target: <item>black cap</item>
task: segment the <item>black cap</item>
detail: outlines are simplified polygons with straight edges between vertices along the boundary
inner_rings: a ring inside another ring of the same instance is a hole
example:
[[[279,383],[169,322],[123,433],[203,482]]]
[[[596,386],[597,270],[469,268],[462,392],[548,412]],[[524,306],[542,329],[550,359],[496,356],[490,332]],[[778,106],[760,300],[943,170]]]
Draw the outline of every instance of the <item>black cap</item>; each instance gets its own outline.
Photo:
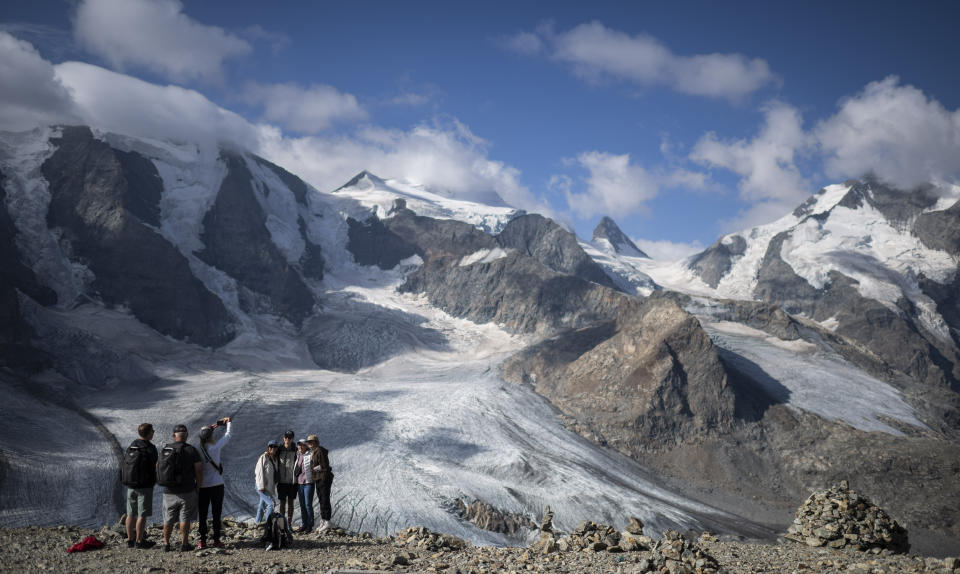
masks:
[[[273,440],[271,440],[267,443],[267,447],[277,447],[278,445],[277,441]]]
[[[180,425],[175,426],[173,432],[176,433],[188,433],[188,430],[186,426],[182,424],[178,424]]]
[[[287,430],[287,431],[283,433],[283,437],[286,438],[292,438],[296,435],[295,434],[293,430]]]

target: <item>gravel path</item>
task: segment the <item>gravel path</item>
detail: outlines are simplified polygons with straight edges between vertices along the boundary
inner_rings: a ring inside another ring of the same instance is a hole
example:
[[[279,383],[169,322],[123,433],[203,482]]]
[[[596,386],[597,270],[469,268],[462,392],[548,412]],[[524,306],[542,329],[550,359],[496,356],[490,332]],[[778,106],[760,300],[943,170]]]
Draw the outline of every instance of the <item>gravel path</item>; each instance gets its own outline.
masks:
[[[184,552],[164,552],[159,546],[148,550],[128,549],[117,527],[107,527],[97,530],[66,526],[44,528],[34,527],[0,530],[0,572],[65,572],[158,574],[167,572],[238,573],[242,574],[319,572],[334,573],[388,571],[392,572],[461,574],[546,572],[627,574],[644,572],[651,559],[651,552],[608,553],[589,550],[539,555],[527,548],[470,547],[460,550],[441,548],[412,539],[372,537],[368,534],[352,534],[336,529],[321,535],[298,535],[290,549],[266,552],[260,544],[258,531],[231,522],[225,533],[227,548]],[[790,573],[847,572],[864,574],[914,572],[960,573],[960,561],[950,558],[944,560],[907,555],[870,555],[858,552],[810,548],[793,543],[771,545],[718,540],[707,534],[695,542],[714,557],[725,572],[740,573],[785,572]],[[78,553],[66,553],[65,549],[88,535],[94,535],[107,544],[104,549]],[[152,527],[148,535],[154,540],[161,540],[160,528]]]

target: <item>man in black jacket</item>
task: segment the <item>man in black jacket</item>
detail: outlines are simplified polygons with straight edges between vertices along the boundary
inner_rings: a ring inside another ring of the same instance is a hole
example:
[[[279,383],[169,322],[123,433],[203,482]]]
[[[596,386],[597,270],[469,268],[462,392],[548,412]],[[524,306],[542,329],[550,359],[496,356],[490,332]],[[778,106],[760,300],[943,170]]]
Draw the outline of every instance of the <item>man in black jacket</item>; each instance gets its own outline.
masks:
[[[156,482],[156,466],[158,458],[158,451],[151,441],[155,432],[151,423],[144,423],[138,426],[138,438],[132,442],[125,456],[130,459],[124,480],[128,483],[126,529],[128,547],[150,548],[154,543],[144,539],[146,518],[152,515],[153,489]]]

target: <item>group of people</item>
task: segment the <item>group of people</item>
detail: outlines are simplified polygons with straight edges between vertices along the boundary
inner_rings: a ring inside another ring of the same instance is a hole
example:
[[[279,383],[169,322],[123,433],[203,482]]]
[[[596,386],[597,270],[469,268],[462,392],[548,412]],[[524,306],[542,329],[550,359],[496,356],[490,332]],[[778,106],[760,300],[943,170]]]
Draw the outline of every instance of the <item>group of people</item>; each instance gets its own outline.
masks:
[[[157,484],[163,487],[163,549],[169,552],[171,535],[175,524],[179,523],[182,551],[212,547],[223,547],[221,519],[224,495],[223,465],[221,459],[221,451],[231,437],[232,417],[225,417],[200,429],[198,447],[187,443],[189,432],[185,425],[177,425],[173,430],[173,442],[164,444],[159,451],[153,442],[154,426],[145,422],[138,427],[138,437],[128,448],[121,466],[122,482],[128,487],[126,528],[128,548],[147,548],[155,545],[144,536],[147,517],[152,515],[153,488]],[[255,465],[254,474],[259,499],[255,519],[257,523],[268,520],[276,505],[281,516],[286,512],[288,529],[292,523],[294,511],[294,499],[299,499],[301,526],[297,532],[326,531],[330,526],[331,510],[330,497],[333,475],[327,449],[320,445],[317,435],[313,434],[296,442],[294,431],[288,430],[283,434],[282,445],[271,439]],[[199,516],[199,543],[194,547],[189,541],[191,523]],[[313,498],[316,493],[320,508],[320,523],[315,522]],[[212,541],[208,542],[208,512],[212,518]],[[227,429],[219,439],[214,438],[215,430],[221,427]]]

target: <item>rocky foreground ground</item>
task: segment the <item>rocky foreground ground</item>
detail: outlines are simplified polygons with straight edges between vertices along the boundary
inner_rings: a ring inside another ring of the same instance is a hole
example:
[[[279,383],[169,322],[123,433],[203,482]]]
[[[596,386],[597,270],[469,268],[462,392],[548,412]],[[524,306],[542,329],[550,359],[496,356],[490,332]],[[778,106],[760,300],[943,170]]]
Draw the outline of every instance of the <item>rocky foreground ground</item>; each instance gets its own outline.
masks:
[[[528,547],[474,547],[456,538],[413,527],[383,539],[336,529],[321,534],[297,535],[289,548],[267,552],[259,541],[259,530],[230,521],[225,533],[226,549],[164,552],[159,546],[146,550],[128,549],[117,526],[97,530],[68,526],[0,529],[0,572],[128,572],[140,574],[173,572],[234,573],[338,573],[383,571],[387,572],[460,574],[550,572],[582,573],[703,572],[757,573],[764,572],[812,573],[819,572],[884,573],[917,572],[960,573],[960,560],[954,558],[940,559],[884,552],[873,554],[855,550],[808,546],[784,540],[778,544],[764,544],[718,539],[712,535],[687,533],[686,537],[673,532],[656,541],[639,535],[635,550],[612,549],[599,541],[604,535],[602,528],[588,527],[578,535],[571,534],[557,547],[538,543]],[[103,549],[70,553],[65,550],[90,534],[107,544]],[[152,540],[161,540],[160,528],[153,527],[148,534]]]

